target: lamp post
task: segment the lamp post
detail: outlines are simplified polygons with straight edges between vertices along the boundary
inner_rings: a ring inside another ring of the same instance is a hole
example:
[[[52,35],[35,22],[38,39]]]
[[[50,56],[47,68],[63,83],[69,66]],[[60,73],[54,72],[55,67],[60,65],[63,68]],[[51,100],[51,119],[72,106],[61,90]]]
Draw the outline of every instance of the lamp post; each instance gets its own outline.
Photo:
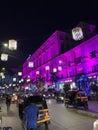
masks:
[[[4,43],[2,44],[3,46],[2,50],[4,51],[6,49],[13,51],[13,50],[17,50],[17,41],[15,40],[9,40],[9,42],[8,43]],[[8,54],[3,52],[2,54],[1,52],[1,60],[3,61],[7,61],[8,59]]]
[[[17,41],[13,39],[8,41],[8,42],[4,43],[1,44],[2,46],[1,48],[2,50],[1,51],[2,53],[1,53],[1,61],[4,61],[5,62],[5,61],[8,61],[9,53],[11,53],[9,52],[10,49],[11,51],[17,50]],[[2,52],[3,51],[3,52]]]

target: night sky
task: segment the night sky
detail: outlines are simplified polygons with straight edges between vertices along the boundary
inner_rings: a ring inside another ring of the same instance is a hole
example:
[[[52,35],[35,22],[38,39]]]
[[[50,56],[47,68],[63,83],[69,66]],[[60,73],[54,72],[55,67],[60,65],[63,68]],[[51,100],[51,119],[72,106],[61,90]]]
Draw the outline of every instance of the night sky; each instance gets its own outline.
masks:
[[[81,21],[89,23],[94,24],[98,27],[98,4],[97,0],[52,0],[48,1],[42,0],[36,0],[36,2],[33,2],[28,0],[28,2],[24,1],[20,2],[14,0],[10,2],[6,0],[4,1],[0,3],[0,53],[7,51],[3,49],[2,50],[2,43],[6,42],[10,39],[16,39],[18,43],[18,47],[17,51],[13,51],[7,52],[10,54],[9,59],[7,62],[1,62],[0,60],[0,67],[4,65],[5,66],[14,68],[19,66],[22,65],[29,55],[36,51],[36,49],[42,45],[53,32],[57,30],[66,31],[73,28],[74,27]]]

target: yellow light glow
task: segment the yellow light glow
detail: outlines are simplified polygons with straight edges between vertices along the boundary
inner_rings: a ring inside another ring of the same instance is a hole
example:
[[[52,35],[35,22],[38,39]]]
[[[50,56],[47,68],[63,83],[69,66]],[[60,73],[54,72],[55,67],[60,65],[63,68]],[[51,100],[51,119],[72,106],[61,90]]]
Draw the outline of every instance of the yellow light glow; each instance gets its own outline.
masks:
[[[8,45],[7,43],[4,43],[4,46],[5,48],[9,46]]]
[[[0,76],[3,76],[5,74],[2,72],[1,71]]]
[[[18,76],[22,76],[22,72],[18,72]]]
[[[5,77],[5,75],[2,75],[2,79],[6,78]]]
[[[16,81],[16,78],[13,78],[13,81]]]
[[[7,61],[8,59],[8,54],[2,53],[1,56],[1,60],[3,61]]]
[[[9,49],[12,50],[17,50],[17,41],[15,40],[9,40]]]

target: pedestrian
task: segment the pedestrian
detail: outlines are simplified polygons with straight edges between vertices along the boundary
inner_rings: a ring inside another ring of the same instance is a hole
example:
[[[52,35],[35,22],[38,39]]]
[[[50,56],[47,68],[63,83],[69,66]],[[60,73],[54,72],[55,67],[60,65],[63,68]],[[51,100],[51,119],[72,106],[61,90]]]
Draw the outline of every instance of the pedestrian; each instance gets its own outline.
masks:
[[[37,130],[37,121],[39,109],[37,105],[35,103],[35,98],[34,100],[33,96],[31,96],[27,99],[29,99],[29,103],[30,103],[25,109],[24,113],[24,117],[26,124],[27,130]]]
[[[20,119],[23,119],[23,114],[24,102],[22,98],[20,97],[18,97],[18,105],[19,115]]]
[[[7,94],[6,99],[7,111],[9,111],[11,103],[11,98],[9,94],[8,96]]]

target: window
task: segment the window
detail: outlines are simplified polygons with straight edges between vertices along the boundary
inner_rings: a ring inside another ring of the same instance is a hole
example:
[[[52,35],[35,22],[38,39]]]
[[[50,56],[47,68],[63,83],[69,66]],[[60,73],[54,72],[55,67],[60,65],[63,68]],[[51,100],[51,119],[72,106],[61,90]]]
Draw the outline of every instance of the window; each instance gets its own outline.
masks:
[[[72,70],[70,73],[69,71],[69,76],[71,77],[75,76],[74,75]]]
[[[64,40],[64,36],[62,35],[59,36],[60,40]]]
[[[91,52],[90,53],[90,58],[95,58],[96,56],[96,50],[95,50]]]
[[[92,70],[93,72],[98,71],[98,65],[94,65],[93,67],[92,65]]]
[[[39,66],[41,66],[41,60],[43,59],[39,58]]]
[[[70,67],[71,63],[72,62],[68,61],[68,67]]]
[[[76,64],[81,63],[82,56],[79,57],[75,59]]]

